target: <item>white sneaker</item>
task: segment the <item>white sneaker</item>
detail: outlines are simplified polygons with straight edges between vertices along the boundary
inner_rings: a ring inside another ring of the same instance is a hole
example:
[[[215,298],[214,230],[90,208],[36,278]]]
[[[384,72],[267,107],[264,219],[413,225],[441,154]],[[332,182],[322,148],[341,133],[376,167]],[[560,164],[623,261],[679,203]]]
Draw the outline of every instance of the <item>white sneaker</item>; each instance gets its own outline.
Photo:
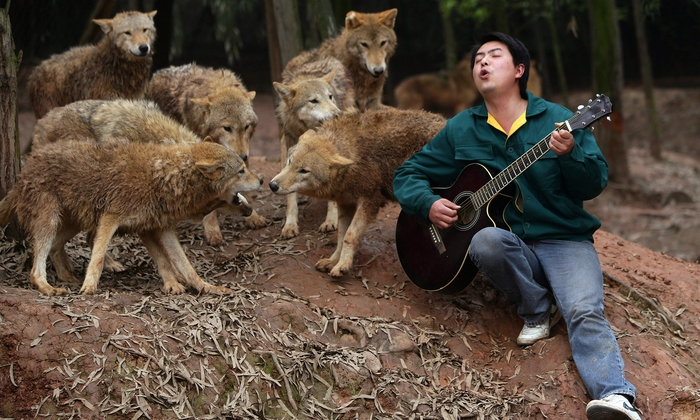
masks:
[[[549,337],[551,328],[561,319],[561,314],[555,304],[550,307],[550,316],[545,318],[540,325],[530,326],[524,325],[517,339],[517,344],[523,346],[531,345],[540,340]]]
[[[593,400],[589,402],[586,408],[586,415],[589,420],[641,420],[641,418],[627,398],[625,396],[618,394],[612,394],[600,400]]]

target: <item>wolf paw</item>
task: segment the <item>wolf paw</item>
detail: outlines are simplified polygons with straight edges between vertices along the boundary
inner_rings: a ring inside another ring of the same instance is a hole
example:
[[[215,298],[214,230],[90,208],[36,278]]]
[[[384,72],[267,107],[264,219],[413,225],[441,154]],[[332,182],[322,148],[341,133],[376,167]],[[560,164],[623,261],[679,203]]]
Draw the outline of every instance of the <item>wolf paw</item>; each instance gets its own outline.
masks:
[[[87,284],[84,282],[82,287],[81,288],[80,293],[83,294],[95,294],[97,291],[97,285],[95,284]]]
[[[284,239],[289,239],[298,236],[299,232],[299,228],[297,223],[293,224],[289,223],[284,225],[281,232],[281,237]]]
[[[115,260],[110,256],[109,255],[105,255],[104,262],[104,271],[115,273],[117,273],[122,272],[126,270],[125,266],[119,262]]]
[[[207,284],[203,291],[209,293],[220,295],[232,294],[232,290],[224,286],[216,286],[209,284]]]
[[[245,221],[248,228],[253,229],[258,229],[267,226],[268,220],[264,217],[258,214],[254,211],[251,215],[245,218]]]
[[[329,222],[330,221],[326,221],[319,227],[319,231],[325,233],[332,232],[337,230],[337,223]]]
[[[341,277],[346,274],[349,270],[349,267],[346,267],[339,264],[337,264],[330,270],[329,275],[336,278]]]
[[[67,294],[67,289],[63,288],[55,288],[49,285],[48,287],[43,287],[39,289],[40,292],[48,296],[59,296]]]
[[[216,230],[210,231],[205,228],[204,232],[206,241],[209,245],[217,247],[222,245],[225,243],[222,234],[220,230]]]
[[[176,281],[172,282],[170,282],[164,283],[162,290],[166,293],[169,294],[180,294],[184,293],[186,289],[183,285]]]
[[[337,261],[329,258],[325,258],[318,261],[315,266],[318,270],[323,272],[330,273],[332,269],[334,269],[337,264]],[[338,277],[343,275],[342,274],[334,276],[334,277]]]

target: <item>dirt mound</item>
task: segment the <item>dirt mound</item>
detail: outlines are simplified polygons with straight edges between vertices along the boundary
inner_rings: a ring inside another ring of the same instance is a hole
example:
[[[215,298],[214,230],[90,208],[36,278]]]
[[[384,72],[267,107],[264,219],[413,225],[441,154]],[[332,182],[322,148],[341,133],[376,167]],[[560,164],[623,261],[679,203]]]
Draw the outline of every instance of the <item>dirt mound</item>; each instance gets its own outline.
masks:
[[[481,277],[462,293],[454,296],[425,292],[411,284],[400,267],[392,239],[399,210],[395,204],[385,208],[367,233],[357,255],[353,272],[336,282],[313,268],[316,260],[333,252],[336,235],[316,232],[325,215],[325,203],[309,199],[300,206],[300,236],[290,240],[278,239],[284,217],[284,199],[266,191],[259,192],[255,200],[260,212],[275,220],[271,226],[255,231],[246,230],[241,220],[220,219],[227,245],[216,249],[205,245],[201,224],[182,224],[179,234],[197,271],[209,281],[234,288],[232,296],[163,295],[159,279],[143,246],[134,238],[122,238],[113,247],[114,256],[128,267],[127,272],[103,275],[97,296],[78,296],[79,285],[67,285],[73,292],[67,297],[45,298],[29,286],[30,255],[22,245],[1,237],[0,303],[0,417],[28,418],[36,416],[94,418],[328,418],[495,418],[582,418],[588,399],[572,360],[565,326],[559,323],[551,337],[523,350],[514,341],[521,326],[514,309]],[[606,274],[606,312],[620,343],[629,379],[639,388],[638,406],[646,418],[696,419],[700,394],[698,360],[700,298],[698,265],[652,251],[601,230],[595,239]],[[70,242],[70,253],[82,276],[90,255],[81,236]],[[250,163],[268,179],[276,173],[279,163],[257,158]]]
[[[220,217],[226,246],[207,247],[201,225],[182,223],[179,235],[195,268],[207,281],[232,287],[234,294],[224,297],[191,294],[167,296],[160,291],[161,282],[144,247],[135,238],[116,238],[110,252],[128,268],[121,274],[103,274],[96,296],[78,296],[79,284],[60,284],[73,290],[67,297],[43,297],[28,284],[32,252],[0,234],[0,418],[168,418],[459,419],[583,418],[588,399],[571,357],[566,328],[561,322],[548,339],[524,349],[514,343],[522,324],[513,308],[481,277],[456,297],[422,291],[409,282],[400,266],[394,244],[394,229],[399,210],[396,205],[387,206],[367,232],[356,255],[354,271],[337,281],[314,269],[314,262],[333,253],[336,235],[316,231],[325,216],[326,204],[312,199],[300,202],[300,237],[288,240],[279,239],[286,202],[263,187],[253,202],[259,212],[274,222],[261,230],[246,230],[242,220]],[[700,305],[699,276],[696,229],[699,171],[692,140],[697,124],[677,124],[679,112],[688,117],[698,114],[698,90],[665,89],[657,99],[660,109],[676,109],[662,116],[667,144],[663,162],[653,162],[643,150],[648,134],[640,91],[628,89],[625,117],[630,137],[631,169],[639,181],[632,186],[612,186],[587,206],[604,221],[595,241],[606,276],[606,313],[617,335],[629,380],[639,388],[637,406],[645,419],[696,419],[700,410]],[[260,121],[251,149],[251,167],[269,179],[279,171],[279,145],[271,95],[258,95],[255,102]],[[90,255],[82,236],[69,242],[69,251],[81,279]],[[20,132],[25,144],[35,122],[29,112],[20,113]]]

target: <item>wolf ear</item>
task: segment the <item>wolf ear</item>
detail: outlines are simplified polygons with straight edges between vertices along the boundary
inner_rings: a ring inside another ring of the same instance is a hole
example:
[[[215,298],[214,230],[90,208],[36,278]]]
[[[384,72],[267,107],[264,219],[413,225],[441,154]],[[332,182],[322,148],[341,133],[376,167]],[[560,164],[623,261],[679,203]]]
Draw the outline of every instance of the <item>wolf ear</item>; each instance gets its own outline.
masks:
[[[250,91],[245,94],[248,99],[252,101],[254,99],[256,95],[256,91]]]
[[[349,30],[355,29],[358,27],[363,25],[364,23],[360,13],[353,11],[351,11],[346,14],[345,23],[345,28]]]
[[[218,160],[206,159],[196,161],[195,166],[205,177],[210,178],[214,178],[216,171],[222,167],[222,162]]]
[[[379,17],[379,22],[391,29],[395,28],[394,27],[397,14],[398,10],[395,8],[382,12]]]
[[[277,82],[273,82],[273,84],[274,88],[280,97],[282,99],[286,102],[292,99],[295,94],[296,93],[294,89],[286,85]]]
[[[214,143],[214,141],[211,136],[207,136],[201,141],[206,142],[210,142]]]
[[[335,155],[332,159],[330,163],[331,168],[337,169],[341,169],[351,165],[355,163],[354,161],[345,157],[339,155]]]
[[[323,80],[326,82],[330,85],[337,74],[339,70],[338,67],[331,72],[323,77]]]
[[[148,13],[147,14],[148,17],[152,19],[156,15],[157,11],[158,10],[154,10]]]
[[[107,34],[112,31],[112,19],[94,19],[93,22],[99,25],[104,33]]]
[[[203,111],[208,113],[210,110],[210,102],[208,98],[193,98],[188,100],[190,102],[197,107],[201,108],[202,110]]]

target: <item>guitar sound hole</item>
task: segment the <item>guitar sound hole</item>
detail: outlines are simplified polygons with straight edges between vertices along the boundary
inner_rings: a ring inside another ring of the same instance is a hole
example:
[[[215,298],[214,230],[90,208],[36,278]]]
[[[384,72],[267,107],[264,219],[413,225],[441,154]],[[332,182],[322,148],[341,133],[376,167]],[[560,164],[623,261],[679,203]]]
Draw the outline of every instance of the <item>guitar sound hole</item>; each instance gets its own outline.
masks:
[[[470,198],[473,193],[469,191],[465,191],[457,195],[453,201],[462,207],[460,208],[458,221],[452,226],[461,231],[466,231],[472,228],[477,222],[479,217],[480,209],[475,209]]]

